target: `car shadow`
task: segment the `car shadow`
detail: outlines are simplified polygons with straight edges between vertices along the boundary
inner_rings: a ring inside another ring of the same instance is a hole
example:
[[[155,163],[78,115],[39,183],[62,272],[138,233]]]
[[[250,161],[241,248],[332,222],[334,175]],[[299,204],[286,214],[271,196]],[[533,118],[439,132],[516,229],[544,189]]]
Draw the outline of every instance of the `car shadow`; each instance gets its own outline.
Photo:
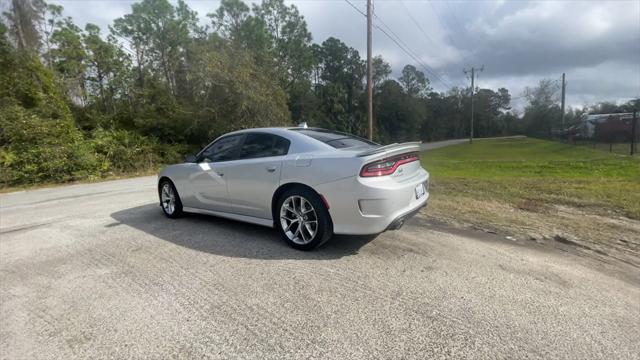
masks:
[[[307,252],[296,250],[288,246],[280,237],[276,230],[270,228],[217,217],[195,214],[187,214],[183,217],[178,219],[170,219],[165,217],[158,205],[154,203],[126,209],[111,214],[112,218],[118,222],[106,226],[126,225],[168,242],[191,249],[217,255],[240,258],[267,259],[294,259],[329,260],[357,254],[360,249],[368,243],[375,239],[378,235],[360,236],[354,236],[336,235],[328,242],[314,251]]]

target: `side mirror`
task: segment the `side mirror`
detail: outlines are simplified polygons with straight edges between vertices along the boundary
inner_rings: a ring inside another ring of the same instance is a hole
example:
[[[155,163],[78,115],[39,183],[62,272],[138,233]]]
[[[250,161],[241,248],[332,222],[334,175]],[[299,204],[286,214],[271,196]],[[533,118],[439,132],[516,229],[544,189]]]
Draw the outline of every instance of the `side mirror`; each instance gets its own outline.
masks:
[[[190,155],[192,154],[185,156],[185,161],[189,163],[196,163],[197,161],[197,159],[195,155]]]

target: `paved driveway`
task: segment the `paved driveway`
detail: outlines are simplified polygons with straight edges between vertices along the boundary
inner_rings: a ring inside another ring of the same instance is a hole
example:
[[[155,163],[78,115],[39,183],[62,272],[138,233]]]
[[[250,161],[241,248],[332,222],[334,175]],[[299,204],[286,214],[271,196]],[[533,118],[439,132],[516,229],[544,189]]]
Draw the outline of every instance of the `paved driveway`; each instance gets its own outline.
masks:
[[[529,244],[521,244],[490,237],[446,232],[417,218],[401,230],[374,237],[338,237],[314,253],[298,252],[287,247],[271,229],[203,216],[191,216],[177,220],[166,219],[156,203],[155,176],[0,195],[0,359],[159,358],[417,358],[637,358],[640,351],[640,284],[638,272],[622,274],[614,267]]]

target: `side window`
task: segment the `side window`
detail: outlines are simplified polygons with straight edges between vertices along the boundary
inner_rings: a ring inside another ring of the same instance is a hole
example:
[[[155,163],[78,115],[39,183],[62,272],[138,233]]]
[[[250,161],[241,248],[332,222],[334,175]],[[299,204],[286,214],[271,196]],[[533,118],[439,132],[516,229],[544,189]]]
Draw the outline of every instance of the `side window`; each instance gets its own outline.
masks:
[[[252,133],[247,135],[243,144],[240,150],[239,159],[245,159],[276,156],[286,155],[289,149],[290,141],[286,139],[276,135],[261,133]]]
[[[217,162],[233,160],[237,158],[237,152],[243,136],[242,134],[238,134],[224,137],[216,141],[202,152],[200,156],[200,161],[211,162]]]

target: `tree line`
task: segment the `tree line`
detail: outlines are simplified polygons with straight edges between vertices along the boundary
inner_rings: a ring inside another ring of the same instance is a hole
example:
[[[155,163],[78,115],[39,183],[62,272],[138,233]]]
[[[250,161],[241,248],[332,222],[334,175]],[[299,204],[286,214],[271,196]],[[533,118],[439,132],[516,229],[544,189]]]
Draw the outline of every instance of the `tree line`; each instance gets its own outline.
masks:
[[[182,153],[196,149],[225,132],[243,128],[267,126],[290,126],[301,122],[364,136],[367,128],[366,120],[365,61],[356,49],[333,37],[314,43],[305,20],[294,5],[286,5],[283,0],[265,0],[251,6],[239,0],[222,0],[218,8],[206,14],[208,24],[202,25],[198,14],[181,0],[174,5],[166,0],[145,0],[132,4],[130,12],[103,29],[94,24],[78,25],[72,18],[63,16],[63,7],[41,0],[12,0],[0,26],[0,123],[0,161],[4,185],[51,181],[62,181],[152,169],[163,163],[177,161]],[[413,140],[432,140],[466,137],[469,132],[471,89],[455,87],[445,92],[434,91],[427,76],[412,64],[405,65],[397,79],[392,78],[392,67],[379,55],[373,61],[374,111],[374,140],[383,143]],[[526,130],[536,134],[541,114],[527,117],[533,110],[525,110],[524,122],[510,109],[511,96],[506,88],[495,89],[476,88],[474,133],[479,137],[514,134]],[[535,103],[543,95],[531,97],[531,106],[539,111]]]

